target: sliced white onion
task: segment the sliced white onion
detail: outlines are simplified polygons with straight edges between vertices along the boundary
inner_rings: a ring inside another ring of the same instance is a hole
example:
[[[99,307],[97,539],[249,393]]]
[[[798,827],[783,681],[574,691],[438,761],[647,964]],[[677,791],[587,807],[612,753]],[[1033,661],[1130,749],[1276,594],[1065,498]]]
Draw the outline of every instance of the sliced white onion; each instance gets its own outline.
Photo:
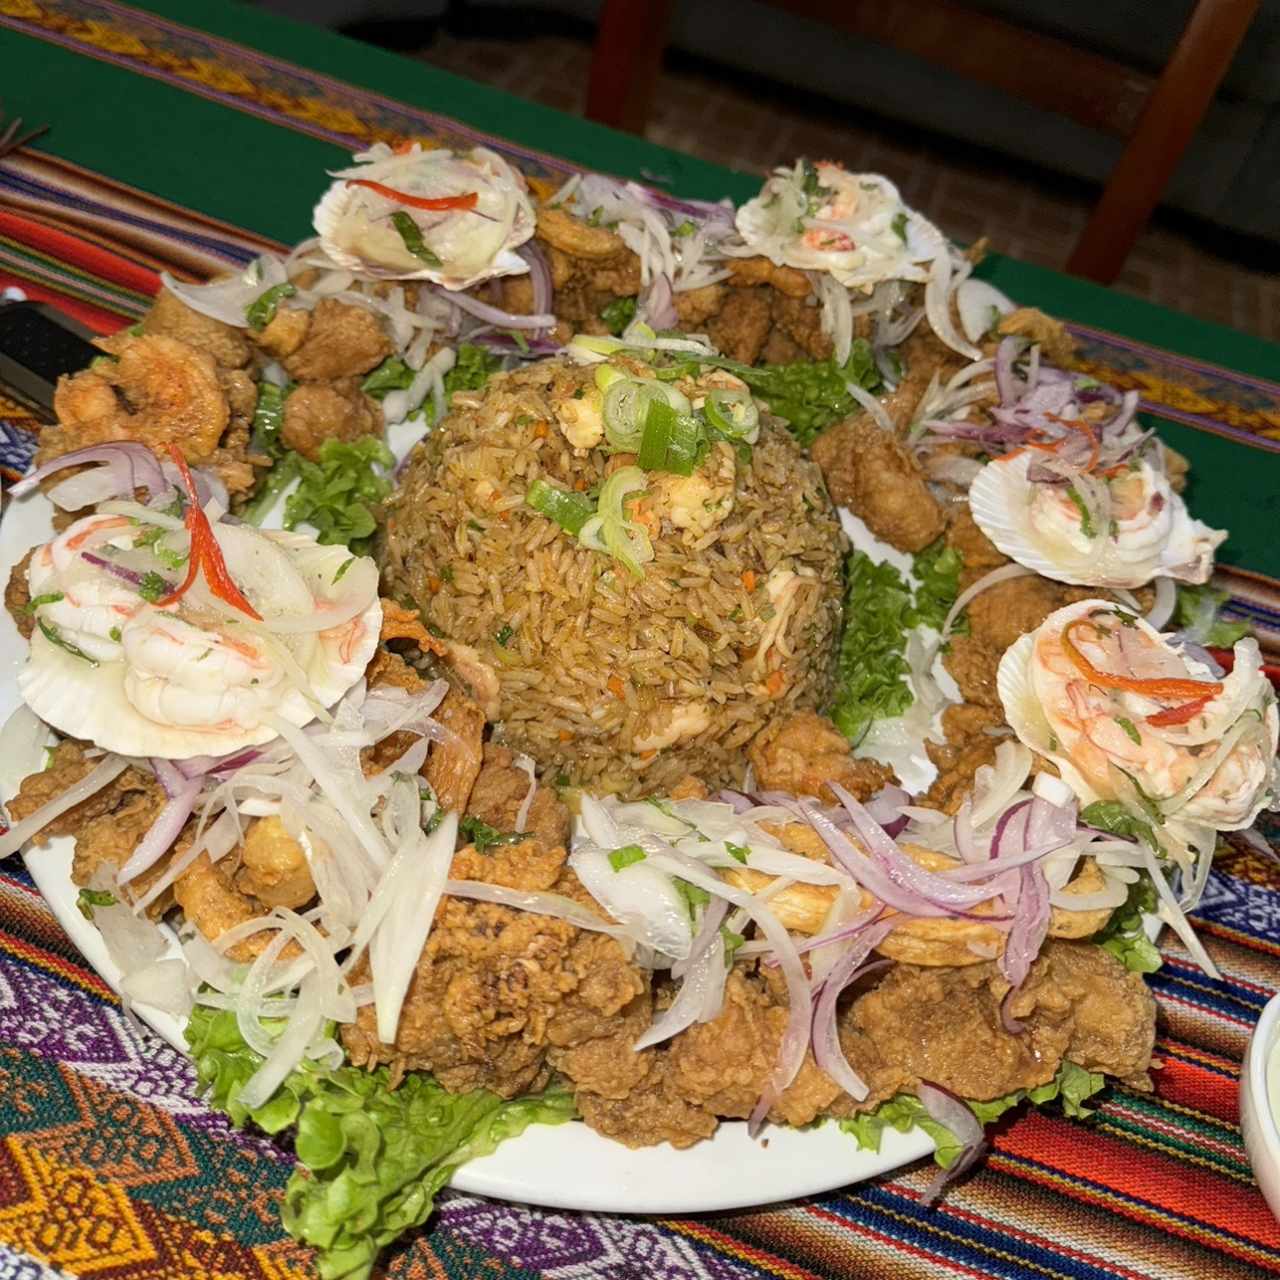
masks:
[[[521,890],[479,881],[460,881],[450,879],[445,886],[445,896],[491,903],[563,920],[583,930],[603,933],[621,941],[634,942],[633,932],[622,925],[606,920],[578,902],[563,895],[539,891]]]
[[[925,288],[925,304],[926,314],[935,334],[945,345],[972,360],[980,360],[982,353],[978,348],[966,340],[956,329],[951,317],[952,283],[954,269],[949,250],[944,246],[933,261]]]
[[[514,829],[516,833],[521,834],[525,832],[530,811],[536,794],[537,784],[534,762],[530,757],[522,753],[517,753],[514,757],[514,766],[528,774],[529,782],[528,788],[516,814]]]
[[[201,314],[239,328],[248,327],[247,310],[267,289],[286,282],[287,274],[284,262],[273,254],[263,254],[240,273],[208,284],[194,284],[177,280],[167,272],[161,272],[162,284],[175,296],[193,310]]]
[[[975,344],[981,342],[994,327],[993,315],[995,320],[1015,310],[1015,304],[1002,292],[986,281],[970,278],[962,282],[955,291],[956,305],[963,331],[968,340]]]
[[[977,596],[989,588],[1002,582],[1033,573],[1034,571],[1012,561],[988,572],[959,594],[945,618],[940,636],[939,645],[945,642],[956,619],[967,605]]]
[[[881,428],[887,432],[893,433],[896,429],[883,404],[873,395],[855,382],[847,381],[845,385],[849,395],[867,411]]]
[[[46,748],[53,742],[52,730],[24,703],[19,703],[0,730],[0,799],[7,800],[16,794],[25,778],[43,770]]]
[[[723,898],[713,898],[704,908],[700,929],[694,940],[688,959],[682,962],[678,975],[673,965],[673,975],[681,978],[681,986],[670,1006],[659,1015],[632,1047],[637,1052],[664,1042],[697,1022],[711,1021],[716,1015],[723,1000],[723,991],[728,972],[720,930],[729,906]]]
[[[1176,584],[1172,578],[1162,576],[1154,579],[1155,597],[1151,610],[1145,616],[1144,621],[1158,631],[1162,630],[1173,615],[1177,597]]]

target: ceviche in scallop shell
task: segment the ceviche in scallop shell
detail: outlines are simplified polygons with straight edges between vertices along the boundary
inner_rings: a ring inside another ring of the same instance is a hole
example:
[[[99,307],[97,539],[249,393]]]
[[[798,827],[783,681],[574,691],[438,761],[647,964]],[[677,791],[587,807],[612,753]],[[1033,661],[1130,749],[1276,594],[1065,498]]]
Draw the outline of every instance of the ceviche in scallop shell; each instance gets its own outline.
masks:
[[[998,688],[1008,722],[1022,742],[1052,761],[1083,804],[1118,801],[1147,832],[1150,841],[1181,860],[1206,841],[1211,856],[1215,830],[1245,829],[1275,797],[1278,718],[1275,694],[1263,670],[1257,641],[1249,638],[1236,642],[1230,674],[1220,674],[1141,620],[1105,601],[1088,600],[1060,609],[1008,650],[999,667]]]
[[[354,156],[355,165],[331,173],[336,180],[315,207],[313,220],[323,251],[337,266],[386,279],[427,280],[451,290],[464,290],[485,279],[528,272],[528,263],[514,251],[534,234],[535,216],[523,178],[497,153],[478,147],[464,153],[423,148],[416,143],[395,150],[381,143]]]
[[[51,726],[123,755],[180,759],[235,751],[274,739],[280,721],[306,724],[360,679],[377,642],[380,622],[376,566],[338,546],[320,546],[307,535],[221,523],[190,501],[185,521],[165,510],[126,501],[106,502],[34,552],[26,573],[36,627],[18,685],[26,704]]]
[[[1002,553],[1046,577],[1078,585],[1134,588],[1160,575],[1196,585],[1209,581],[1215,549],[1227,535],[1191,517],[1181,497],[1173,491],[1166,473],[1161,446],[1154,441],[1125,462],[1100,473],[1084,471],[1069,477],[1050,470],[1031,451],[996,460],[984,467],[970,487],[970,505],[975,522]]]

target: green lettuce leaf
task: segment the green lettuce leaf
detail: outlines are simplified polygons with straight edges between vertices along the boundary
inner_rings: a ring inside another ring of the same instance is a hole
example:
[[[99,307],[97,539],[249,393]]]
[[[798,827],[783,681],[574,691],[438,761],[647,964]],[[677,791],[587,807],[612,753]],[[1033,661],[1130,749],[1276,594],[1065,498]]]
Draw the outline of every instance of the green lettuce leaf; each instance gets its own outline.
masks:
[[[612,336],[619,337],[635,317],[637,308],[637,299],[633,297],[619,297],[607,304],[601,311],[600,316]]]
[[[936,1144],[935,1161],[944,1168],[949,1168],[963,1149],[961,1143],[949,1129],[933,1120],[918,1098],[911,1094],[898,1094],[869,1111],[850,1116],[839,1122],[841,1129],[853,1136],[862,1148],[878,1151],[885,1128],[892,1128],[904,1133],[918,1127],[928,1134]],[[986,1126],[1027,1099],[1037,1106],[1058,1099],[1066,1116],[1083,1118],[1093,1114],[1084,1102],[1105,1087],[1105,1078],[1064,1059],[1050,1083],[1028,1090],[1019,1090],[999,1098],[985,1101],[968,1100],[968,1105],[982,1124]]]
[[[756,396],[766,403],[772,413],[786,420],[797,439],[806,446],[825,428],[860,409],[846,388],[851,381],[869,390],[879,387],[880,377],[870,345],[863,338],[853,341],[849,359],[839,366],[833,357],[823,360],[753,367],[727,361],[713,362],[729,369],[746,382]]]
[[[1162,959],[1160,952],[1147,936],[1143,927],[1143,913],[1154,913],[1158,904],[1158,893],[1148,874],[1140,871],[1138,880],[1131,884],[1126,902],[1113,913],[1107,924],[1092,939],[1117,958],[1129,970],[1143,974],[1155,972],[1161,967]]]
[[[875,564],[864,552],[854,551],[846,562],[845,623],[837,660],[837,692],[829,713],[833,722],[857,746],[875,720],[902,714],[911,704],[914,696],[904,678],[910,670],[904,655],[913,606],[911,591],[900,573],[890,563]]]
[[[912,572],[920,584],[916,592],[912,614],[912,625],[924,625],[940,631],[947,615],[959,594],[960,573],[963,567],[962,558],[955,548],[949,546],[940,538],[914,556]],[[953,633],[968,634],[967,617],[962,613],[953,626]]]
[[[1230,648],[1240,639],[1250,634],[1252,629],[1247,622],[1224,622],[1219,616],[1222,607],[1229,598],[1229,592],[1205,585],[1178,584],[1176,602],[1171,629],[1185,630],[1194,642],[1208,647]]]
[[[196,1006],[185,1029],[201,1087],[208,1092],[210,1105],[228,1114],[237,1127],[251,1121],[273,1135],[295,1125],[298,1165],[285,1189],[281,1218],[291,1235],[318,1250],[317,1267],[321,1280],[363,1280],[371,1274],[380,1249],[428,1218],[437,1192],[462,1163],[486,1154],[533,1123],[560,1123],[575,1115],[571,1094],[556,1090],[508,1102],[484,1090],[452,1095],[427,1076],[412,1072],[391,1090],[386,1069],[324,1068],[308,1062],[292,1073],[264,1106],[251,1110],[239,1102],[239,1092],[262,1060],[241,1038],[234,1013]]]
[[[350,442],[329,438],[320,446],[319,461],[314,463],[294,453],[291,460],[299,479],[298,487],[286,499],[283,526],[289,530],[304,521],[316,527],[318,541],[325,545],[346,544],[356,555],[367,552],[377,525],[373,509],[389,494],[391,485],[387,472],[394,463],[393,455],[380,438],[369,436]]]

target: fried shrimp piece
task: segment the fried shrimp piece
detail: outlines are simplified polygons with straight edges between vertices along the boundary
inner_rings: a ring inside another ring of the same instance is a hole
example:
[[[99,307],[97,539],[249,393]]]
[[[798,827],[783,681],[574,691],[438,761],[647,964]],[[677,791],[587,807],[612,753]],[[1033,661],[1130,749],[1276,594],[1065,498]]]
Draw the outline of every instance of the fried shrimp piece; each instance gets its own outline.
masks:
[[[163,788],[154,780],[144,789],[127,793],[119,807],[83,823],[76,833],[72,872],[72,882],[83,888],[101,882],[104,869],[113,880],[115,871],[127,861],[161,812],[167,801]],[[128,883],[127,896],[141,897],[167,868],[170,857],[165,856]],[[172,890],[164,890],[145,910],[150,919],[159,919],[173,906]]]
[[[968,502],[954,504],[948,511],[948,522],[945,536],[947,546],[957,552],[962,562],[960,589],[967,588],[990,571],[1009,562],[974,522]]]
[[[352,377],[325,383],[300,383],[284,401],[281,435],[284,444],[311,461],[319,461],[321,445],[328,439],[351,441],[364,436],[381,434],[383,427],[382,413],[377,403],[361,391],[359,379]]]
[[[731,359],[750,364],[757,360],[767,341],[773,326],[770,290],[759,287],[729,289],[723,308],[706,322],[706,332],[718,349]]]
[[[247,830],[241,852],[241,868],[236,880],[237,887],[269,907],[282,906],[292,908],[303,906],[315,896],[316,890],[303,845],[286,830],[279,816],[270,815],[256,820]]]
[[[291,377],[299,381],[328,381],[364,375],[393,353],[393,346],[378,316],[365,308],[327,298],[322,300],[308,314],[309,324],[303,339],[293,351],[282,358],[282,363]]]
[[[452,689],[434,713],[434,718],[446,727],[452,736],[445,742],[432,745],[423,773],[443,811],[466,812],[469,797],[479,774],[483,758],[483,733],[486,722],[484,710],[457,689]]]
[[[855,758],[851,753],[848,741],[828,719],[812,712],[801,712],[790,716],[776,718],[753,739],[747,751],[759,790],[777,790],[804,795],[815,795],[828,802],[837,802],[837,796],[826,784],[834,781],[863,801],[896,779],[893,770],[877,761]]]
[[[105,359],[76,374],[60,378],[53,399],[59,425],[41,432],[38,459],[42,463],[79,447],[110,441],[140,441],[161,454],[169,443],[176,443],[190,462],[201,463],[211,459],[228,424],[230,411],[213,356],[169,336],[119,334],[95,340],[95,345],[115,359]]]
[[[695,541],[722,523],[732,511],[735,491],[736,465],[734,449],[726,440],[716,442],[698,467],[688,477],[666,472],[654,473],[648,483],[651,509],[675,528],[685,531],[686,541]]]
[[[444,644],[430,633],[422,621],[418,612],[383,596],[380,601],[382,608],[382,620],[379,640],[384,644],[391,640],[410,639],[423,651],[443,656],[446,651]]]
[[[602,259],[611,258],[627,248],[616,232],[606,227],[594,226],[560,208],[542,206],[537,213],[537,237],[567,255],[575,258]]]
[[[243,369],[251,359],[252,349],[242,330],[196,311],[167,289],[162,289],[142,322],[143,333],[174,338],[210,355],[223,369]]]
[[[721,310],[726,292],[722,284],[711,284],[696,289],[684,290],[674,295],[674,303],[679,321],[678,326],[683,332],[699,332],[705,324]]]
[[[1041,346],[1043,356],[1054,364],[1063,367],[1069,366],[1074,358],[1074,341],[1061,322],[1034,308],[1024,307],[1017,309],[1002,317],[997,325],[997,333],[1002,336],[1024,336]]]
[[[863,414],[829,428],[814,441],[811,453],[823,471],[832,500],[847,506],[866,523],[872,533],[905,552],[918,552],[942,535],[947,523],[944,511],[930,490],[916,460],[904,444]]]
[[[939,772],[923,801],[927,805],[953,815],[971,790],[977,769],[994,761],[1000,737],[986,730],[999,728],[1003,723],[1002,709],[975,703],[949,705],[943,713],[942,722],[945,743],[926,741],[926,752]]]

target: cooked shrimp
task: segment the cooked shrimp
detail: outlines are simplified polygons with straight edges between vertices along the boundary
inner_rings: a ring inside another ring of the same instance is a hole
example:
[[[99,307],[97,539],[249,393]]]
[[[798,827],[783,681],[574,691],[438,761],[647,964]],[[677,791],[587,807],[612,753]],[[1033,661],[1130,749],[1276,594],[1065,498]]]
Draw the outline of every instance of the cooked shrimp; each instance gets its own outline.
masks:
[[[559,427],[566,440],[577,449],[589,449],[599,444],[604,435],[603,408],[603,395],[597,387],[578,387],[578,395],[571,394],[556,400],[553,405]]]
[[[176,443],[191,462],[203,462],[212,456],[229,421],[230,412],[213,357],[174,338],[158,335],[115,335],[95,343],[115,359],[102,359],[90,368],[59,381],[53,401],[60,426],[42,434],[40,456],[43,461],[76,448],[106,441],[139,441],[159,452],[169,443]]]
[[[278,699],[277,685],[283,678],[283,671],[256,637],[232,635],[227,629],[195,627],[177,615],[150,611],[123,626],[121,637],[128,666],[124,685],[130,702],[147,718],[162,724],[203,727],[238,724],[250,727],[259,722],[262,709]]]
[[[248,829],[241,852],[242,867],[237,879],[238,887],[269,907],[280,906],[294,908],[303,906],[315,896],[316,889],[304,848],[285,828],[279,817],[273,815],[256,820]]]
[[[704,702],[674,702],[660,705],[647,727],[647,731],[636,736],[632,743],[633,750],[642,753],[660,750],[695,737],[709,727],[711,720],[709,707]]]

